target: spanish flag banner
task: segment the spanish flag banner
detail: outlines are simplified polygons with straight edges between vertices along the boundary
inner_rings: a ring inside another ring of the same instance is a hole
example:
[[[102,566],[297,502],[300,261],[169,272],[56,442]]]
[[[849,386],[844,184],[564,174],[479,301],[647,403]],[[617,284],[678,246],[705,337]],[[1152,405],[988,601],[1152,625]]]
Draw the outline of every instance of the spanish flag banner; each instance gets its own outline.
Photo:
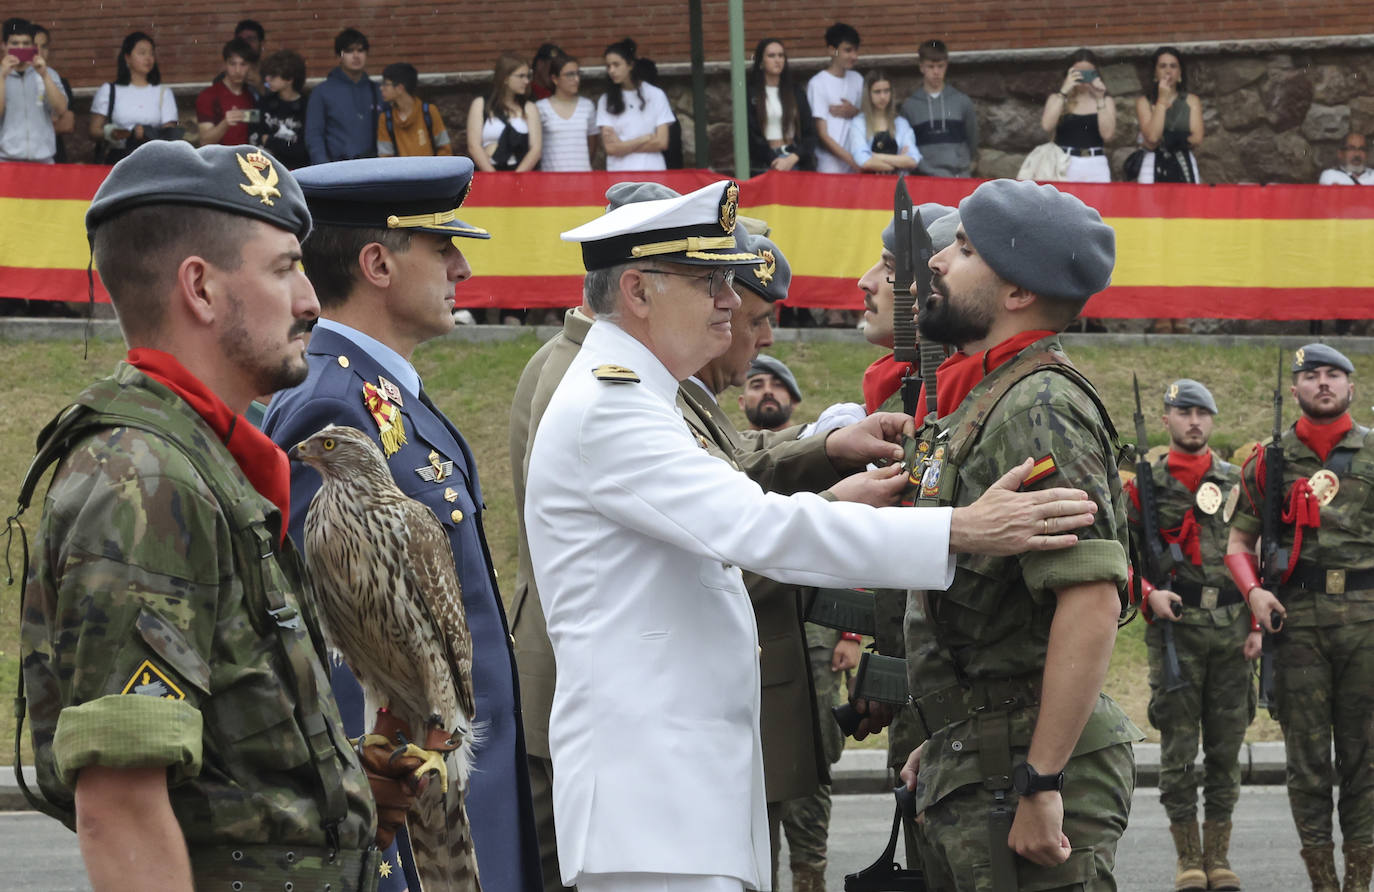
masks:
[[[1117,260],[1111,286],[1089,302],[1085,315],[1110,318],[1183,317],[1302,319],[1374,318],[1374,190],[1355,187],[1138,184],[1057,184],[1097,209],[1117,233]],[[459,241],[475,273],[456,290],[460,307],[565,307],[580,303],[583,270],[578,246],[560,241],[559,234],[604,212],[606,188],[621,180],[655,180],[685,193],[723,178],[706,170],[630,173],[478,173],[463,217],[491,231],[493,239]],[[880,233],[890,219],[894,181],[890,176],[769,172],[744,183],[740,193],[741,214],[764,219],[794,273],[788,304],[857,310],[863,304],[857,281],[881,256]],[[0,163],[0,297],[84,301],[88,253],[83,220],[87,205],[109,168],[98,166]],[[978,185],[976,180],[911,177],[908,182],[914,201],[955,205]],[[97,281],[97,300],[109,299]]]

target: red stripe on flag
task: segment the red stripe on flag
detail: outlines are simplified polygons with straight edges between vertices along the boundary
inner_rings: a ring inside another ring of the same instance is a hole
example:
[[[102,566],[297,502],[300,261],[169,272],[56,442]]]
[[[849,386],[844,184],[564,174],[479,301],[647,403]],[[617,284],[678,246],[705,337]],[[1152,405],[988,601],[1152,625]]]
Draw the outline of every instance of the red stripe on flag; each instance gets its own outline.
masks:
[[[107,166],[79,164],[67,164],[57,165],[15,162],[0,163],[0,196],[7,198],[77,200],[89,202],[111,169]]]
[[[89,298],[86,270],[49,269],[0,267],[0,299],[11,298],[85,302]],[[99,302],[109,302],[108,294],[100,281],[99,276],[95,274],[95,299]]]

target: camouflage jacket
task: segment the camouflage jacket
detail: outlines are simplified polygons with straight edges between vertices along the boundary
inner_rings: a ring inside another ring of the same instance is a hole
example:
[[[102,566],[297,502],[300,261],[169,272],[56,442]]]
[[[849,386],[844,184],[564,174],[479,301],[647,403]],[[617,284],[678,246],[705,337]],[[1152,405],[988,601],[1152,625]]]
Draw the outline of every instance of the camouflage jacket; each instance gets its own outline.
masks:
[[[1195,565],[1187,557],[1181,562],[1174,562],[1165,551],[1161,573],[1169,575],[1163,580],[1149,580],[1159,588],[1168,588],[1171,580],[1179,580],[1197,586],[1213,587],[1230,598],[1239,596],[1224,564],[1229,534],[1228,520],[1223,509],[1209,515],[1196,505],[1196,495],[1167,470],[1167,453],[1151,464],[1159,517],[1157,523],[1160,530],[1171,531],[1180,528],[1190,512],[1198,526],[1201,565]],[[1238,613],[1246,609],[1240,600],[1226,606],[1209,609],[1185,608],[1177,623],[1228,628]],[[1211,466],[1203,477],[1203,483],[1214,483],[1225,501],[1239,485],[1240,469],[1214,456]],[[1134,533],[1141,534],[1141,517],[1135,492],[1135,481],[1126,483],[1128,522]]]
[[[1324,569],[1374,569],[1374,430],[1355,424],[1328,455],[1326,466],[1334,464],[1339,452],[1346,451],[1351,467],[1338,474],[1339,488],[1333,500],[1320,509],[1320,526],[1304,528],[1299,564]],[[1296,598],[1290,586],[1280,586],[1279,594],[1288,610],[1287,625],[1294,627],[1341,624],[1374,620],[1374,588],[1348,588],[1343,594],[1324,594],[1314,598]],[[1259,535],[1264,498],[1261,444],[1243,466],[1241,495],[1232,525],[1248,534]],[[1323,462],[1297,435],[1292,426],[1280,438],[1285,458],[1283,498],[1281,504],[1287,508],[1293,487],[1299,479],[1307,479],[1323,468]],[[1281,547],[1291,555],[1295,538],[1295,527],[1282,525]]]
[[[214,432],[188,404],[132,367],[122,363],[113,377],[93,384],[77,401],[129,418],[131,424],[77,436],[50,483],[24,595],[21,649],[40,785],[49,800],[71,816],[76,775],[84,766],[167,766],[171,803],[195,863],[198,848],[272,843],[320,847],[329,844],[323,822],[330,805],[341,812],[338,847],[356,851],[371,846],[375,820],[371,791],[345,736],[329,690],[323,640],[298,555],[288,539],[275,549],[281,513],[253,489]],[[314,709],[297,701],[302,670],[316,695]],[[166,438],[139,428],[142,424],[162,431],[199,456],[196,462]],[[267,604],[282,602],[286,608],[269,617]],[[272,531],[255,542],[244,531]]]
[[[983,379],[952,414],[928,422],[918,431],[916,453],[930,459],[912,472],[912,501],[922,505],[968,506],[1008,470],[1031,456],[1037,465],[1027,489],[1075,486],[1087,492],[1099,506],[1093,525],[1077,531],[1080,541],[1070,549],[1005,557],[959,554],[954,582],[946,592],[914,592],[907,603],[906,634],[909,687],[916,701],[950,688],[1016,682],[1039,691],[1056,604],[1055,590],[1080,583],[1109,581],[1124,595],[1127,579],[1125,499],[1116,470],[1119,445],[1095,395],[1063,372],[1042,367],[1051,364],[1069,366],[1056,336],[1036,342]],[[978,721],[961,718],[932,728],[918,778],[918,810],[967,785],[980,783]],[[1112,699],[1102,694],[1080,737],[1074,755],[1143,737]],[[1010,712],[1010,747],[1027,748],[1038,713],[1036,705]]]

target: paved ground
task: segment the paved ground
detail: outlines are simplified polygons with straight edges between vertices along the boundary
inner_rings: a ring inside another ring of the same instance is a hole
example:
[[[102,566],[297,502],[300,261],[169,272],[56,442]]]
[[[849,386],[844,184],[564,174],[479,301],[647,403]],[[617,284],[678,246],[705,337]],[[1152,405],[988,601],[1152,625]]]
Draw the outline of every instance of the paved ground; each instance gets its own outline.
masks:
[[[1237,810],[1232,862],[1244,880],[1246,892],[1287,892],[1307,888],[1284,790],[1279,787],[1245,786]],[[50,819],[32,812],[0,813],[0,875],[3,888],[42,890],[49,892],[88,892],[90,887],[86,881],[74,835]],[[1166,822],[1154,788],[1140,788],[1136,794],[1130,826],[1119,851],[1116,876],[1119,889],[1134,892],[1166,892],[1172,888],[1173,855]],[[891,813],[890,798],[883,795],[846,795],[835,797],[831,839],[831,860],[826,886],[833,892],[843,889],[843,875],[870,864],[887,840]],[[785,865],[779,888],[791,889]],[[788,861],[784,847],[783,865]]]

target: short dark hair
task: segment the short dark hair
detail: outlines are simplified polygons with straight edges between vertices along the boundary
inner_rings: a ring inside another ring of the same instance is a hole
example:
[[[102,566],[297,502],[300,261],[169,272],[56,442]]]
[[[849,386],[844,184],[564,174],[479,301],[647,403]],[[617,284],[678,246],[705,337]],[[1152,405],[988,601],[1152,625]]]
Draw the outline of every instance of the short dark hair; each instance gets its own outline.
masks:
[[[403,88],[412,96],[416,94],[418,87],[418,71],[415,66],[404,62],[397,62],[387,65],[382,71],[381,78]]]
[[[253,232],[253,218],[197,206],[161,204],[143,206],[122,212],[101,222],[92,236],[93,261],[109,294],[126,336],[154,334],[162,324],[166,309],[164,298],[182,260],[189,256],[199,256],[222,270],[235,270],[241,265],[243,246]]]
[[[1069,58],[1069,64],[1071,66],[1080,62],[1087,62],[1091,64],[1096,68],[1100,68],[1100,62],[1095,52],[1088,48],[1080,48],[1071,54]]]
[[[366,35],[356,28],[348,27],[339,32],[334,41],[335,55],[339,55],[355,45],[360,45],[364,51],[369,51],[370,45]]]
[[[250,64],[257,64],[259,55],[248,42],[241,38],[235,37],[225,43],[222,49],[222,59],[226,62],[233,56],[238,56]]]
[[[306,77],[306,63],[301,55],[291,50],[280,50],[271,54],[264,59],[260,67],[260,73],[265,78],[270,75],[280,77],[291,82],[295,91],[299,92],[303,90]]]
[[[239,21],[236,25],[233,32],[235,36],[246,30],[251,30],[255,32],[260,42],[265,40],[266,33],[262,24],[254,19],[245,18]]]
[[[938,39],[931,39],[921,43],[918,49],[918,58],[920,62],[937,62],[947,60],[949,54],[945,43]]]
[[[27,19],[17,17],[13,17],[5,20],[0,28],[0,39],[7,41],[11,36],[18,35],[32,36],[33,32],[33,24]]]
[[[825,30],[825,44],[830,47],[838,47],[843,43],[850,43],[857,47],[861,44],[858,30],[850,25],[837,21]]]
[[[406,230],[397,230],[345,227],[318,223],[302,244],[302,265],[316,292],[321,307],[325,309],[341,306],[346,302],[354,285],[359,279],[359,254],[366,245],[376,242],[396,253],[404,253],[410,249],[411,233]]]

